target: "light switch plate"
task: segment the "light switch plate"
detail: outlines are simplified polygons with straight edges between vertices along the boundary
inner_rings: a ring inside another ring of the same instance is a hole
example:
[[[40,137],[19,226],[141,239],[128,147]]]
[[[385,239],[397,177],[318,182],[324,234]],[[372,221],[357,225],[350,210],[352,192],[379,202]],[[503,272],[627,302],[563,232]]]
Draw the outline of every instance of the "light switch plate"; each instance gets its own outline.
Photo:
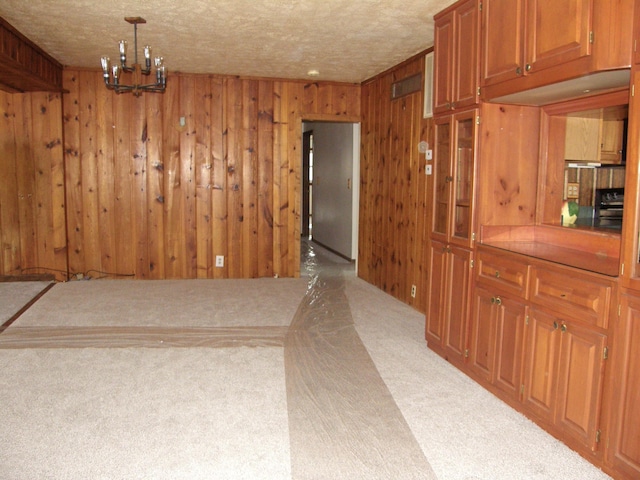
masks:
[[[580,185],[581,184],[577,183],[568,182],[567,185],[566,199],[578,199],[579,197],[579,189]]]

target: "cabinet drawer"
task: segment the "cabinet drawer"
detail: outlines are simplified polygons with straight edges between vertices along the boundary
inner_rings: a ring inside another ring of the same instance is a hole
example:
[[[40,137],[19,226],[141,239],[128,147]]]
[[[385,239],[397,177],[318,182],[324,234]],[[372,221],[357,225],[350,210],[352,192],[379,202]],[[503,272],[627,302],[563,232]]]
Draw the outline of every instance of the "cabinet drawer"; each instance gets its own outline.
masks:
[[[532,302],[550,308],[563,315],[567,315],[584,322],[606,328],[608,323],[608,318],[613,292],[613,282],[583,274],[574,270],[566,269],[554,269],[537,266],[532,267],[531,278],[530,298]]]
[[[483,251],[479,251],[477,256],[476,279],[490,289],[497,288],[501,290],[524,298],[527,294],[529,278],[529,265],[512,256],[506,255],[497,255],[489,253]]]

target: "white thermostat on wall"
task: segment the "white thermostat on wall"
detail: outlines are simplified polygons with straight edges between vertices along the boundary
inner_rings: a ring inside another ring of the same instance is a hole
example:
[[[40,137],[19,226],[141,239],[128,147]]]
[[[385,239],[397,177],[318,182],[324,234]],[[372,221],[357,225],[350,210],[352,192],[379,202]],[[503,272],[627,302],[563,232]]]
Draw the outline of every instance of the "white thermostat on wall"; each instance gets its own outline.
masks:
[[[428,150],[429,146],[428,142],[424,141],[421,141],[418,145],[418,149],[419,153],[424,153]]]

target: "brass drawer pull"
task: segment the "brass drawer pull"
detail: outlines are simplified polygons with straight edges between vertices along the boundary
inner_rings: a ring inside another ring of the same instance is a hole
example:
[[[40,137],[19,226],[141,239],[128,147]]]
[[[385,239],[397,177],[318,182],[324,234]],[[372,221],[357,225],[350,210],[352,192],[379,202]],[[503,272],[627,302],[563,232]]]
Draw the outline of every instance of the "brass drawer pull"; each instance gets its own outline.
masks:
[[[495,278],[500,278],[500,273],[501,272],[497,271],[495,273]]]

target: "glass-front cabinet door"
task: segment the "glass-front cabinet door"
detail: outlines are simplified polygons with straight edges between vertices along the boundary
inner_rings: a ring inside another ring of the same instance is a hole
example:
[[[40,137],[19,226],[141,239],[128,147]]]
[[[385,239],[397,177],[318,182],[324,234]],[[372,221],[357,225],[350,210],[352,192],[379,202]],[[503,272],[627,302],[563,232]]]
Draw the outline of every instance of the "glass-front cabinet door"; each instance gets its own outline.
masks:
[[[442,241],[448,241],[450,210],[449,207],[451,199],[451,161],[452,149],[451,136],[452,116],[448,116],[439,118],[435,122],[435,151],[434,180],[433,225],[432,232],[435,237],[440,237]]]
[[[476,119],[475,111],[455,116],[454,123],[456,129],[454,161],[452,176],[453,180],[453,224],[452,237],[466,244],[471,239],[472,231],[472,218],[471,213],[473,194],[474,163],[476,147],[475,132]]]
[[[476,126],[477,110],[469,111],[439,118],[435,122],[435,167],[432,236],[446,242],[456,243],[463,246],[471,246],[473,231],[473,218],[472,213],[474,193],[474,180],[476,148]]]

